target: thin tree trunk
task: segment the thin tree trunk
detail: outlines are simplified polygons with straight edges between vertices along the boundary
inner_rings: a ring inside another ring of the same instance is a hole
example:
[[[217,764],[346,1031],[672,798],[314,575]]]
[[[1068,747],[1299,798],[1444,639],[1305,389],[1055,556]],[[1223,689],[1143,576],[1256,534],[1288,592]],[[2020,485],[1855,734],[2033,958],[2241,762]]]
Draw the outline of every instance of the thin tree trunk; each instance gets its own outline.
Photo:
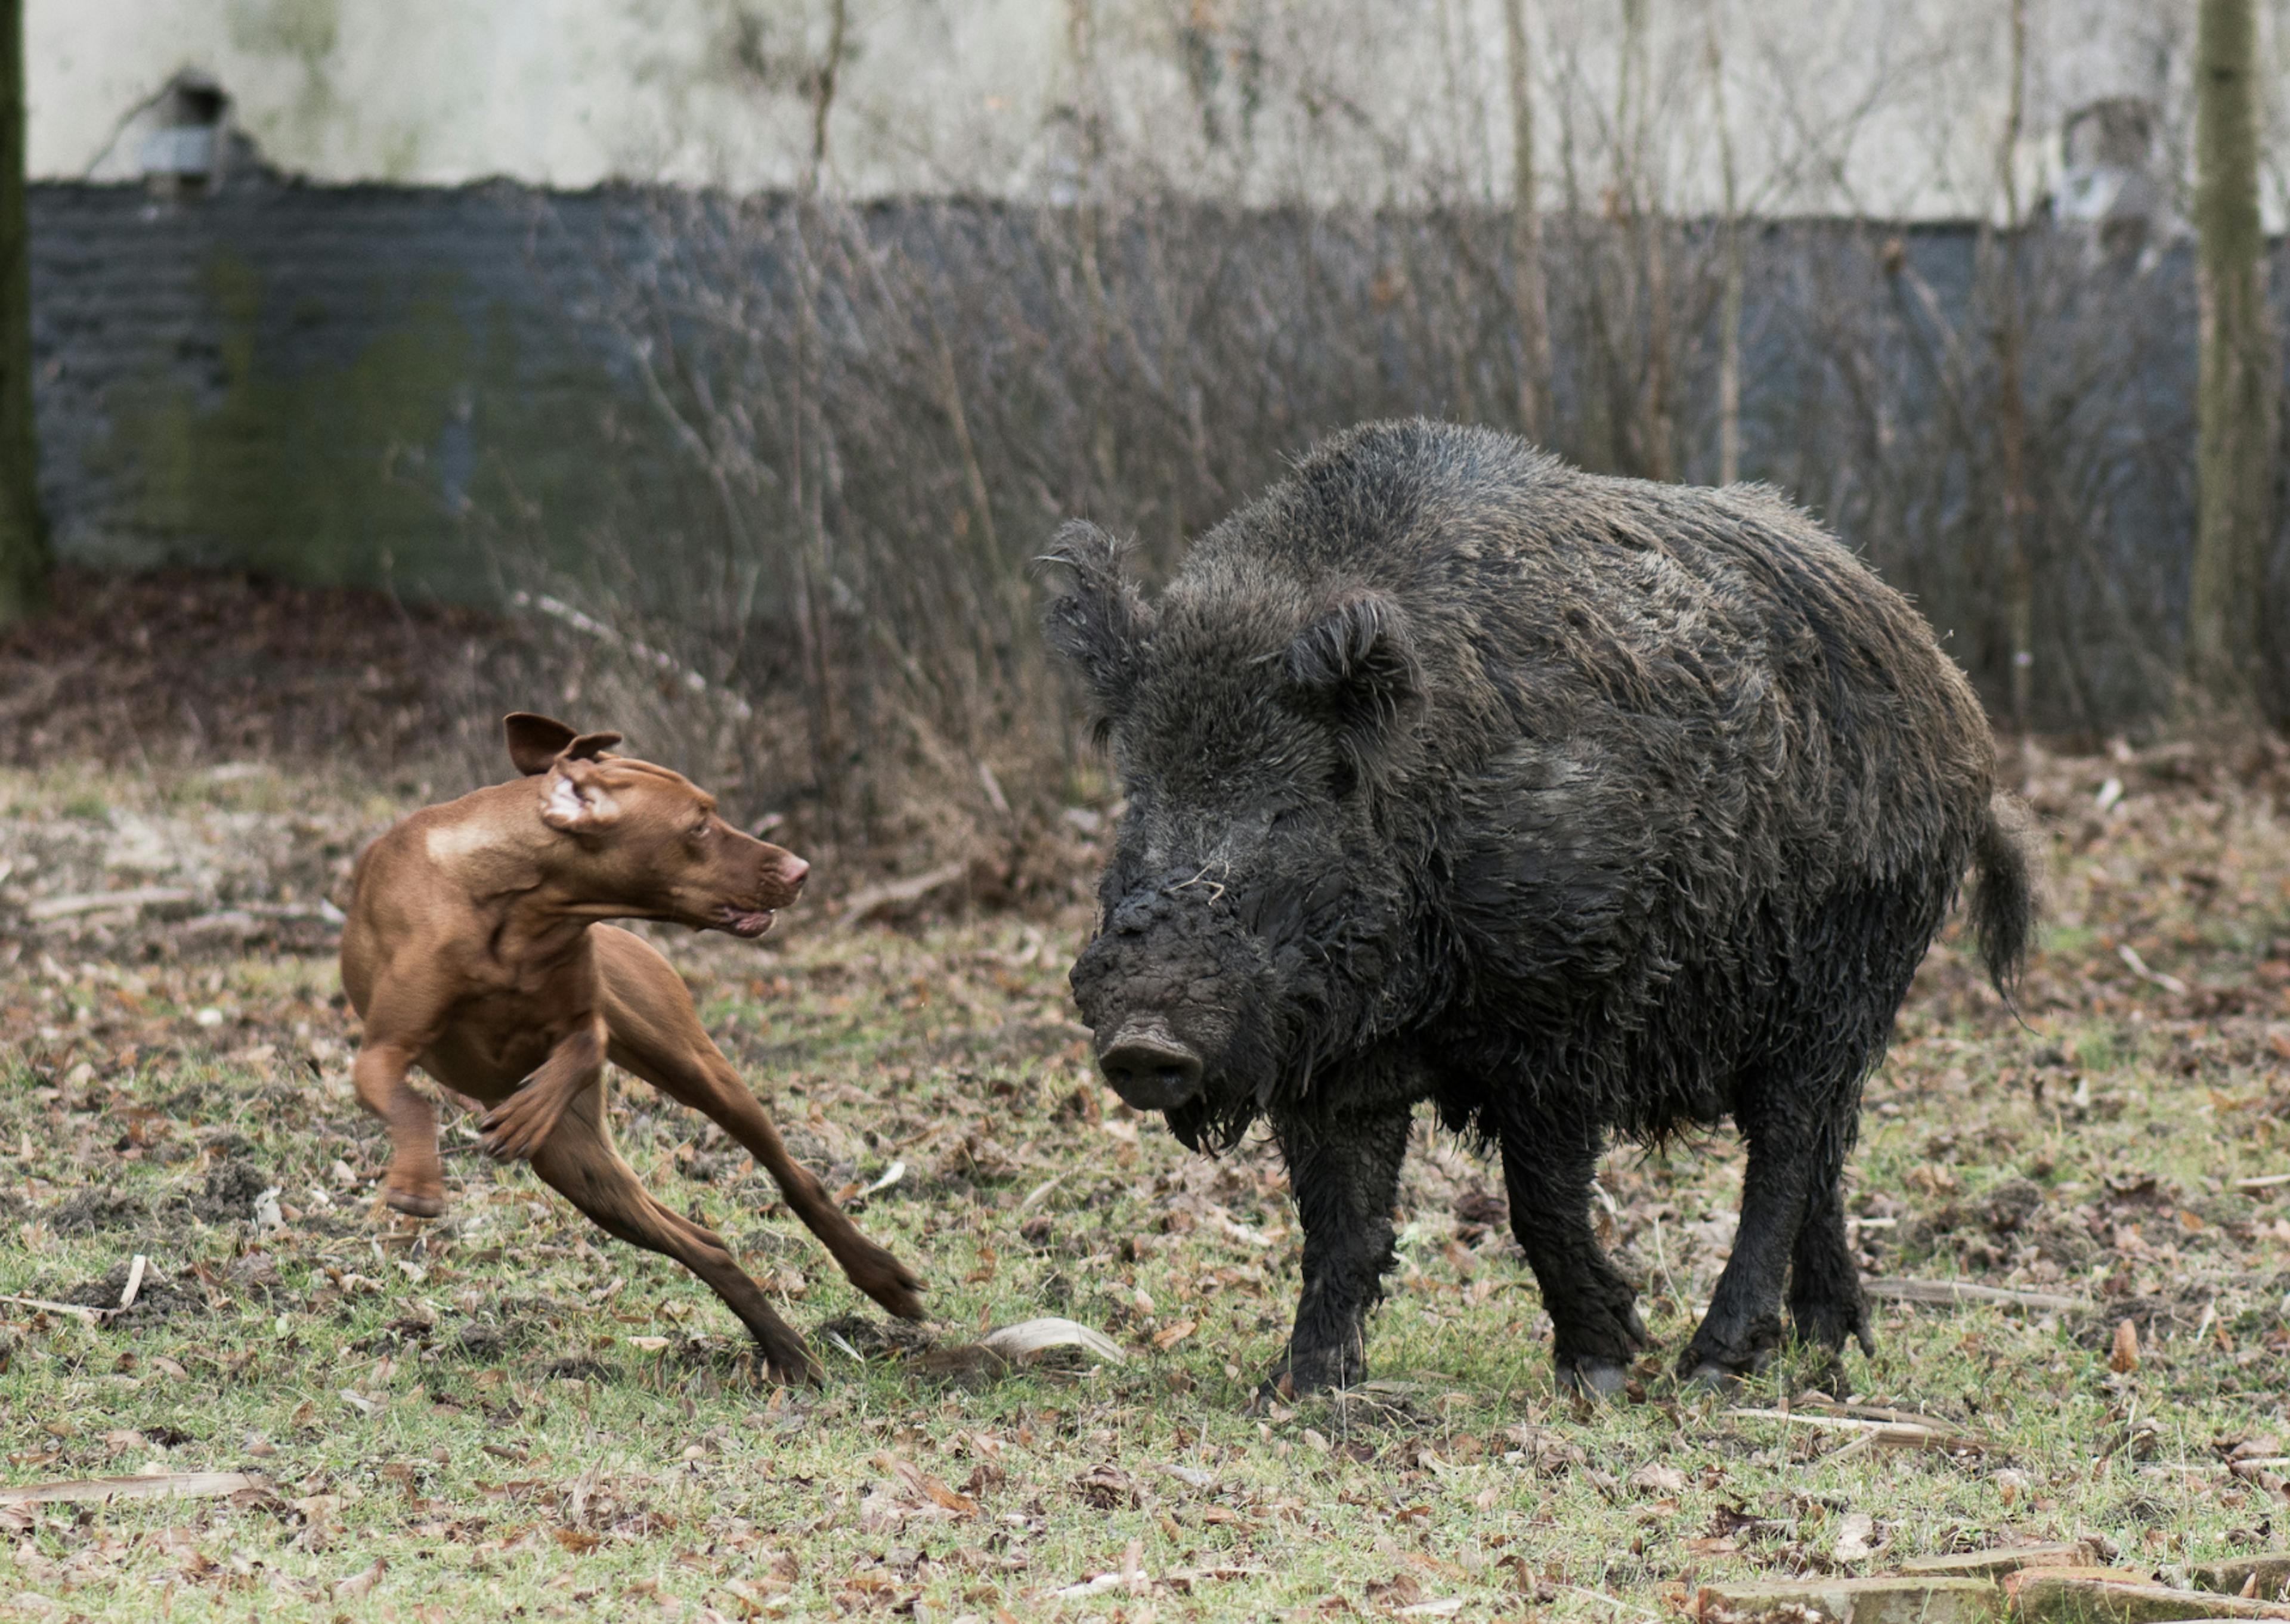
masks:
[[[1671,412],[1671,354],[1666,236],[1652,160],[1650,19],[1647,0],[1621,0],[1622,31],[1616,126],[1622,154],[1618,184],[1626,230],[1624,246],[1632,271],[1631,324],[1624,329],[1629,344],[1642,327],[1645,336],[1643,367],[1629,414],[1629,436],[1635,444],[1635,473],[1654,481],[1674,478]]]
[[[1083,170],[1075,219],[1078,276],[1089,308],[1093,329],[1091,454],[1100,484],[1099,500],[1110,502],[1117,486],[1117,448],[1109,399],[1112,376],[1113,318],[1099,260],[1099,238],[1104,228],[1106,151],[1105,111],[1099,70],[1093,0],[1066,0],[1069,56],[1074,75],[1076,111],[1081,137]]]
[[[2198,529],[2190,590],[2186,669],[2192,689],[2218,714],[2254,716],[2262,704],[2260,663],[2266,548],[2271,532],[2268,461],[2276,409],[2274,342],[2266,312],[2263,248],[2259,210],[2255,0],[2200,0],[2196,56],[2199,336]]]
[[[828,156],[828,132],[845,38],[846,0],[832,0],[828,53],[816,79],[813,112],[813,146],[795,212],[798,244],[797,360],[791,493],[801,533],[797,626],[812,692],[809,714],[813,774],[830,829],[838,841],[846,836],[848,757],[837,698],[837,657],[834,644],[833,592],[834,561],[826,524],[825,504],[829,460],[824,399],[825,367],[818,309],[822,282],[816,252],[825,239],[825,221],[819,195]]]
[[[1709,66],[1723,192],[1723,276],[1719,318],[1718,413],[1718,484],[1730,485],[1740,479],[1741,415],[1741,339],[1745,286],[1745,253],[1738,194],[1738,173],[1725,94],[1725,67],[1718,11],[1720,0],[1711,0],[1707,15]]]
[[[1517,403],[1519,433],[1529,441],[1541,444],[1550,435],[1552,362],[1534,168],[1533,106],[1526,0],[1503,0],[1508,51],[1508,95],[1513,158],[1510,228],[1514,312],[1522,351]]]
[[[816,191],[827,156],[829,143],[829,123],[837,91],[840,65],[846,48],[847,0],[830,0],[829,33],[825,57],[820,68],[813,101],[813,141],[809,169],[805,186],[805,192]]]
[[[21,618],[43,606],[50,558],[46,523],[38,498],[36,437],[33,406],[28,236],[25,160],[25,111],[22,0],[0,0],[0,626]]]
[[[2029,428],[2024,390],[2024,311],[2021,270],[2023,231],[2016,170],[2016,148],[2023,129],[2027,41],[2027,0],[2012,0],[2008,20],[2010,84],[2006,120],[1997,159],[2005,213],[1994,333],[1998,368],[1999,455],[2002,462],[2010,708],[2025,773],[2032,683],[2033,579],[2029,532],[2033,507],[2028,483]]]

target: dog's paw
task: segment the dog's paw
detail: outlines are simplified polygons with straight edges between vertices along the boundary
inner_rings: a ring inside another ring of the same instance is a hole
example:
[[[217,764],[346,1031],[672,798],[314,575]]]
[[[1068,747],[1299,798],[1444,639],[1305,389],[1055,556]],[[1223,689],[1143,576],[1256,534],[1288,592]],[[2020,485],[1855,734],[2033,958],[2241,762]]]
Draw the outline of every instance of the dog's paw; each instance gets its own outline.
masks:
[[[393,1184],[386,1184],[381,1193],[384,1203],[397,1212],[418,1218],[436,1218],[443,1212],[445,1204],[442,1186],[433,1183],[428,1186],[412,1185],[402,1188]]]
[[[772,1381],[784,1387],[821,1387],[824,1380],[823,1368],[800,1341],[764,1349],[767,1374]]]
[[[870,1255],[856,1260],[846,1272],[853,1285],[895,1316],[917,1322],[926,1317],[920,1293],[925,1289],[923,1280],[893,1254],[879,1247],[872,1247]]]
[[[481,1122],[480,1149],[490,1157],[502,1162],[528,1160],[544,1144],[562,1113],[563,1106],[555,1091],[528,1084],[487,1113]]]

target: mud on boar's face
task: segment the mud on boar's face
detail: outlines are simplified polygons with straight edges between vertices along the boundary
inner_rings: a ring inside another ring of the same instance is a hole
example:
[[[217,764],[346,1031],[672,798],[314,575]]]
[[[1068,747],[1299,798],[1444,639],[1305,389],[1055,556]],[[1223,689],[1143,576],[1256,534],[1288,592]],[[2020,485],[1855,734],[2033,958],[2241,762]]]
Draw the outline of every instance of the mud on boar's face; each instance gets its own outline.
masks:
[[[1133,1107],[1160,1110],[1189,1147],[1230,1143],[1275,1098],[1303,1089],[1320,1059],[1352,1049],[1374,1030],[1377,1008],[1396,1003],[1407,922],[1408,867],[1378,814],[1388,800],[1378,793],[1405,756],[1421,683],[1400,611],[1373,590],[1333,588],[1312,599],[1293,580],[1230,576],[1181,580],[1153,605],[1122,572],[1117,545],[1094,527],[1072,524],[1051,556],[1073,572],[1074,583],[1047,611],[1050,642],[1085,677],[1128,799],[1101,892],[1101,928],[1072,969],[1071,985],[1106,1079]]]

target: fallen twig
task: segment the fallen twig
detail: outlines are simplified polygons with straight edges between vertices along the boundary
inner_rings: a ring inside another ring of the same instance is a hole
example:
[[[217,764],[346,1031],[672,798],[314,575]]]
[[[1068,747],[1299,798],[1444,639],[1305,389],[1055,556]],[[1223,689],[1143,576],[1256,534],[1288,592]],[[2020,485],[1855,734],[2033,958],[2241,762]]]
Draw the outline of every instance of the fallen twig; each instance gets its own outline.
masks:
[[[1734,1407],[1725,1412],[1729,1417],[1774,1420],[1816,1428],[1865,1436],[1878,1444],[1891,1446],[1963,1448],[1978,1446],[1977,1439],[1951,1427],[1932,1421],[1878,1420],[1846,1416],[1813,1414],[1784,1410]]]
[[[262,1479],[246,1473],[221,1471],[202,1471],[187,1473],[65,1481],[15,1486],[0,1486],[0,1504],[51,1503],[162,1497],[217,1498],[262,1486]]]
[[[2180,979],[2151,969],[2133,947],[2126,943],[2118,946],[2118,956],[2135,976],[2175,995],[2184,996],[2190,990],[2188,984]]]
[[[44,1311],[61,1313],[78,1317],[91,1324],[100,1324],[111,1315],[118,1311],[115,1308],[93,1308],[85,1306],[13,1294],[0,1294],[0,1300]]]
[[[961,880],[968,872],[966,862],[956,861],[906,879],[886,882],[861,889],[846,899],[837,923],[847,928],[861,923],[874,915],[892,908],[915,903],[934,892]]]
[[[1878,1278],[1863,1281],[1863,1290],[1869,1296],[1893,1300],[1940,1305],[1990,1304],[2059,1312],[2088,1310],[2091,1306],[2086,1300],[2055,1294],[1989,1287],[1963,1282],[1897,1278]]]
[[[36,923],[92,913],[186,903],[196,900],[196,892],[179,887],[141,886],[101,892],[77,893],[43,899],[28,904],[24,910],[27,918]]]
[[[753,718],[751,704],[735,693],[716,684],[669,653],[618,630],[554,596],[518,590],[510,595],[513,606],[535,610],[604,644],[623,651],[679,684],[695,695],[713,697],[741,722]]]
[[[1663,1615],[1652,1610],[1631,1604],[1601,1591],[1573,1584],[1559,1583],[1553,1587],[1558,1590],[1578,1595],[1603,1604],[1619,1612],[1633,1614],[1644,1618],[1664,1621]]]

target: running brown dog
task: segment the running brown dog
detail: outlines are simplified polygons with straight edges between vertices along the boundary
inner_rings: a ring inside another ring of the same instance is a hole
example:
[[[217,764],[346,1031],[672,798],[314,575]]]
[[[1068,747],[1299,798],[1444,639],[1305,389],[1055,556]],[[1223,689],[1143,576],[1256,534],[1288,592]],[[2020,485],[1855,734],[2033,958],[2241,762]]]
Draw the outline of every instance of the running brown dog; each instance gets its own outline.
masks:
[[[427,1218],[444,1208],[435,1107],[406,1080],[415,1063],[449,1088],[488,1105],[482,1146],[497,1158],[529,1160],[537,1174],[613,1236],[676,1259],[709,1285],[750,1330],[777,1380],[816,1380],[817,1363],[719,1237],[651,1198],[613,1146],[605,1116],[604,1066],[607,1059],[720,1124],[772,1174],[786,1200],[859,1289],[902,1318],[921,1318],[920,1280],[887,1251],[864,1237],[811,1173],[791,1157],[767,1113],[701,1028],[682,979],[652,946],[600,920],[644,917],[758,938],[800,892],[809,867],[801,858],[733,829],[716,814],[714,799],[670,769],[608,753],[619,732],[581,733],[552,718],[518,712],[504,722],[510,758],[524,777],[413,813],[374,841],[358,859],[340,961],[345,990],[365,1026],[353,1078],[360,1101],[388,1125],[394,1148],[382,1196],[396,1210]]]

